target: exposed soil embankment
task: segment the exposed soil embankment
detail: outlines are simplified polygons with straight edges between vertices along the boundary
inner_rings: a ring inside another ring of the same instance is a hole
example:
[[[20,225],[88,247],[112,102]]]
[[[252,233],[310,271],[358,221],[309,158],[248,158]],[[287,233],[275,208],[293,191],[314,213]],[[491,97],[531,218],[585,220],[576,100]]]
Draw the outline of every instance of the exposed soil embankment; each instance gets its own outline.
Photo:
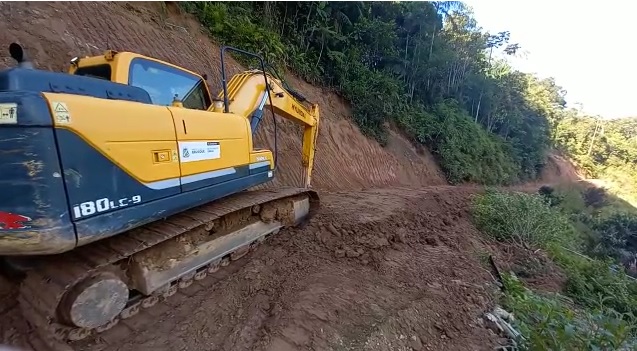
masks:
[[[215,92],[220,91],[221,83],[219,47],[210,41],[200,24],[189,16],[181,15],[174,4],[150,3],[4,3],[0,4],[0,68],[15,65],[8,53],[8,44],[16,40],[28,49],[37,67],[57,71],[65,71],[70,59],[75,56],[97,55],[108,49],[136,52],[168,61],[194,71],[208,74],[208,82]],[[289,77],[290,84],[310,100],[320,105],[321,117],[313,184],[317,189],[336,190],[394,185],[406,185],[417,186],[446,184],[432,157],[424,150],[417,151],[400,135],[392,133],[390,147],[383,149],[374,141],[364,137],[350,119],[350,110],[346,103],[335,94],[310,85],[293,77]],[[279,117],[278,130],[279,173],[271,186],[288,185],[301,185],[301,129]],[[272,119],[266,117],[265,127],[260,130],[255,141],[256,146],[274,148]],[[228,73],[235,74],[245,69],[228,57],[227,65]]]

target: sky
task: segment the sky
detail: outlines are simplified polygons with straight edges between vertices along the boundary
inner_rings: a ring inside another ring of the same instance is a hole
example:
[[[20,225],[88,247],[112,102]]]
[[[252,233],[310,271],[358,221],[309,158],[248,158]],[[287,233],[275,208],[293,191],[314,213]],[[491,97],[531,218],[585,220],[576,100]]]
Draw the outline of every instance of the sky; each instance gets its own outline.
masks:
[[[521,71],[535,73],[543,78],[552,76],[567,92],[566,99],[569,107],[577,107],[580,102],[584,113],[610,118],[637,116],[637,42],[637,3],[628,2],[615,4],[592,1],[588,2],[563,1],[504,1],[466,0],[465,4],[471,6],[479,26],[492,33],[508,30],[511,35],[510,43],[519,43],[527,58],[510,58],[509,63]]]

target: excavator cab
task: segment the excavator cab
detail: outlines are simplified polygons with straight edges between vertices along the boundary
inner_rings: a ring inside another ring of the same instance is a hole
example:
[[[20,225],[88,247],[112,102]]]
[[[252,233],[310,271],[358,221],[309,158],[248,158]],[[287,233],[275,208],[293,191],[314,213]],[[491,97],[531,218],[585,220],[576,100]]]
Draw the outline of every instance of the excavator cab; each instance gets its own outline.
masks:
[[[247,117],[253,136],[264,116],[265,105],[270,105],[275,126],[274,145],[274,168],[276,168],[277,134],[275,113],[304,126],[303,149],[304,182],[306,187],[310,186],[316,140],[318,133],[319,108],[282,81],[274,68],[266,63],[261,56],[237,48],[222,46],[220,51],[222,82],[222,90],[216,98],[212,98],[205,77],[181,67],[163,61],[133,53],[108,50],[101,56],[80,58],[76,57],[71,60],[70,74],[96,77],[118,83],[140,88],[149,93],[152,104],[164,106],[176,106],[193,109],[236,114]],[[228,82],[225,66],[225,54],[229,51],[256,58],[260,65],[260,70],[252,70],[233,76]]]
[[[141,88],[149,93],[152,104],[164,106],[171,106],[175,100],[180,101],[185,108],[203,110],[208,110],[212,104],[211,95],[203,77],[191,71],[154,59],[131,53],[118,53],[109,49],[103,56],[89,57],[81,59],[77,57],[73,58],[69,69],[69,74],[94,77]]]

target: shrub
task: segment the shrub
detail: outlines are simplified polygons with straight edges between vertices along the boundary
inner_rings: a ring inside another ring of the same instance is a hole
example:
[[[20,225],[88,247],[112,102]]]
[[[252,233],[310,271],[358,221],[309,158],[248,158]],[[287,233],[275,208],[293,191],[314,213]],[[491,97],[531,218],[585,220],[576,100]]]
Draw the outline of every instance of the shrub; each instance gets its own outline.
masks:
[[[614,258],[623,263],[637,258],[637,216],[631,213],[615,212],[608,216],[595,219],[591,227],[595,231],[598,242],[593,249],[593,253],[598,256],[606,256]]]
[[[577,309],[558,294],[552,294],[544,296],[535,293],[524,287],[520,281],[514,276],[505,274],[503,278],[507,294],[504,298],[504,305],[506,309],[517,317],[513,323],[524,339],[520,340],[520,345],[523,349],[536,350],[615,350],[637,346],[636,340],[632,337],[636,327],[626,315],[600,305],[588,310]]]
[[[562,198],[556,193],[554,188],[550,186],[544,186],[540,187],[539,191],[538,189],[538,194],[544,197],[551,207],[559,205],[562,201]]]
[[[568,277],[565,288],[565,292],[577,302],[582,305],[590,307],[596,307],[602,299],[604,305],[619,312],[631,314],[632,320],[637,313],[637,301],[634,296],[637,296],[637,283],[632,279],[624,274],[622,270],[610,264],[610,262],[604,262],[595,260],[585,262],[572,260],[569,262],[562,261],[562,266],[566,269]]]
[[[528,290],[512,275],[503,275],[505,294],[503,301],[505,308],[516,315],[515,325],[524,337],[519,341],[523,349],[548,350],[634,349],[637,345],[637,299],[637,283],[611,263],[587,259],[564,248],[578,249],[582,242],[569,219],[575,218],[573,210],[580,207],[585,208],[582,193],[573,191],[556,194],[552,188],[546,187],[540,190],[541,195],[518,193],[507,193],[490,190],[474,199],[473,214],[477,225],[485,233],[500,241],[508,241],[547,248],[554,260],[565,270],[567,277],[564,292],[572,301],[559,294],[541,295]],[[632,218],[623,214],[597,221],[593,228],[614,234],[614,238],[628,236],[633,229]],[[551,208],[551,199],[556,196],[560,199],[560,205]],[[586,223],[591,226],[592,216]],[[625,241],[620,241],[620,245],[627,246]],[[576,223],[584,225],[581,220]]]
[[[266,61],[280,68],[286,61],[286,48],[279,34],[264,27],[258,21],[249,5],[241,4],[231,4],[220,2],[185,2],[180,5],[187,11],[194,14],[213,36],[225,44],[235,46],[247,51],[261,54]],[[236,59],[242,63],[252,65],[256,64],[256,60],[239,54]]]
[[[587,207],[592,207],[597,209],[602,207],[607,204],[607,199],[608,195],[605,189],[596,187],[590,187],[583,191],[583,196],[585,203]]]
[[[516,192],[507,193],[495,191],[488,191],[484,194],[477,196],[474,200],[473,213],[474,219],[479,229],[499,241],[507,241],[546,248],[552,244],[559,244],[575,248],[580,244],[576,237],[575,232],[567,217],[556,211],[552,210],[549,204],[539,195]]]
[[[478,125],[472,122],[470,117],[453,99],[448,99],[427,109],[420,105],[410,106],[401,110],[396,116],[396,120],[400,126],[410,134],[415,140],[428,146],[437,157],[441,167],[447,176],[447,180],[453,184],[469,182],[492,185],[497,184],[510,184],[519,178],[519,165],[513,160],[511,147],[497,136],[489,133]]]

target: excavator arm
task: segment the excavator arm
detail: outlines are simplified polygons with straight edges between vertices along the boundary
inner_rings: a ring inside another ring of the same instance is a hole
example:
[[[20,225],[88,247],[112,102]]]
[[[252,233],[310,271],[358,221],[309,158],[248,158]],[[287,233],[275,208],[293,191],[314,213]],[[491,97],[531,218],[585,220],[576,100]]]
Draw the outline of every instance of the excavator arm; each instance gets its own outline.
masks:
[[[282,82],[268,73],[258,70],[252,70],[234,76],[227,84],[227,99],[224,99],[224,90],[218,94],[219,101],[212,108],[219,110],[224,107],[227,112],[244,116],[249,119],[253,135],[256,131],[264,115],[264,109],[266,105],[270,105],[273,113],[303,126],[304,127],[302,151],[302,164],[304,168],[304,187],[310,187],[319,122],[319,109],[318,104],[312,104],[308,107],[298,100],[303,99],[299,94],[285,88]],[[227,101],[224,106],[223,100]]]

